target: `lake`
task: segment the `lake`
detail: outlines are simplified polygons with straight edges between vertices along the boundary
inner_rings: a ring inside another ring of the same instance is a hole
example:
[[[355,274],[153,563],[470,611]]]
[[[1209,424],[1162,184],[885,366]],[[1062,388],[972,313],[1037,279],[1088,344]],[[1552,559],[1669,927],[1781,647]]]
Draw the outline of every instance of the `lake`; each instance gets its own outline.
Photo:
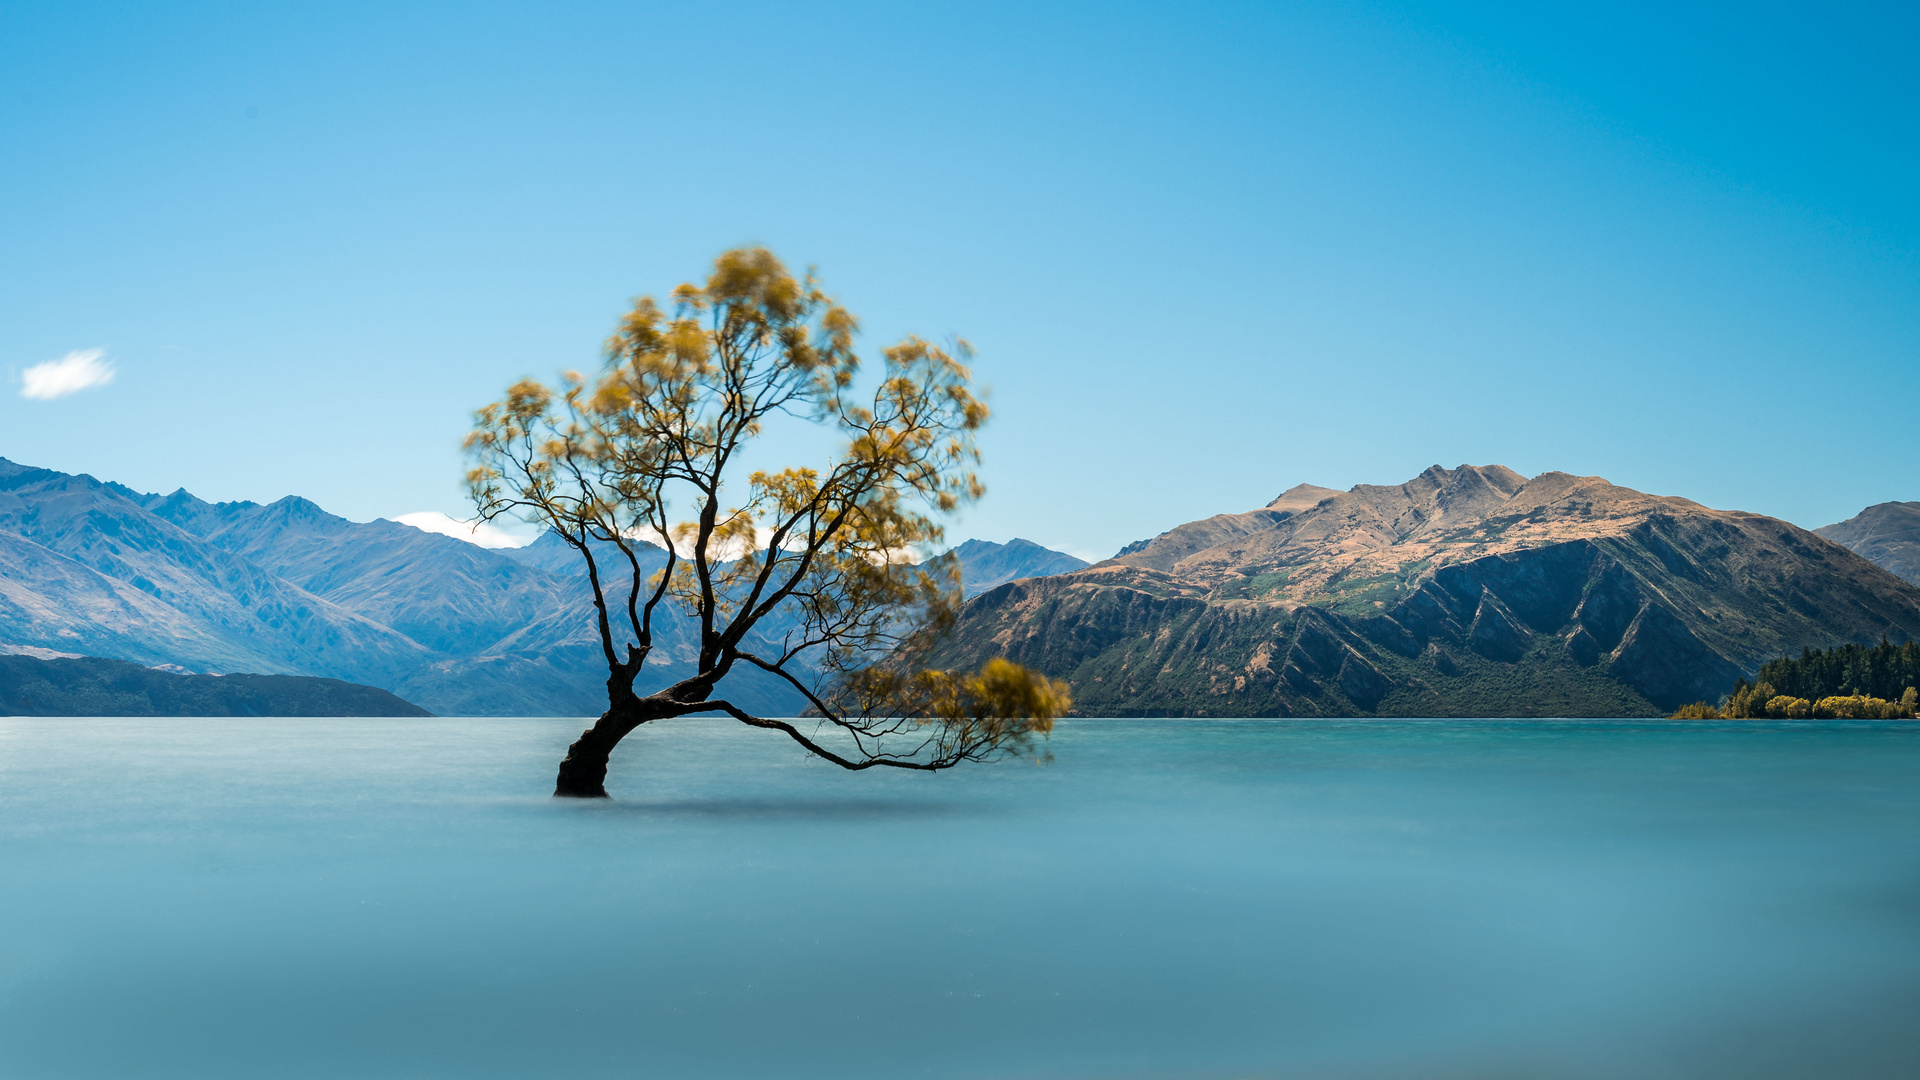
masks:
[[[1920,1060],[1920,723],[1803,723],[1081,720],[1060,724],[1047,767],[1015,762],[929,775],[850,774],[808,759],[781,737],[726,721],[682,720],[642,728],[617,754],[604,803],[549,799],[554,765],[581,720],[237,720],[0,718],[0,1075],[12,1080],[87,1077],[980,1077],[985,1078],[1914,1077]]]

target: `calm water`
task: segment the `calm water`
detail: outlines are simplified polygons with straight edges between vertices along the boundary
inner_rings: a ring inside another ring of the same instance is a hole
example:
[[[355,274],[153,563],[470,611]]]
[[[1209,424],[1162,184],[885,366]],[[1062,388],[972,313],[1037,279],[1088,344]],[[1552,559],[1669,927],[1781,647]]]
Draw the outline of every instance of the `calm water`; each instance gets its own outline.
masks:
[[[1755,724],[1085,721],[1062,725],[1052,766],[1000,765],[935,776],[850,775],[806,760],[782,740],[726,722],[685,720],[642,730],[616,760],[610,804],[547,799],[553,764],[578,720],[0,720],[0,1077],[282,1077],[1915,1077],[1920,1062],[1920,724]]]

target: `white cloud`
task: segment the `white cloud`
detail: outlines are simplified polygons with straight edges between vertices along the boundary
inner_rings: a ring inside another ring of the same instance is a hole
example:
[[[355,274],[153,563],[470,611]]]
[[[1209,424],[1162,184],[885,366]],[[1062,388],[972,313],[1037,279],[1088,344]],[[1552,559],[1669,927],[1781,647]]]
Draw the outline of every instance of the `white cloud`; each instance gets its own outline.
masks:
[[[461,521],[436,510],[399,515],[395,521],[427,532],[446,535],[490,549],[524,547],[538,536],[516,534],[490,523]]]
[[[104,350],[96,348],[72,351],[60,360],[42,362],[26,368],[22,375],[21,396],[29,399],[50,400],[109,383],[116,374],[112,364],[106,360]]]
[[[540,531],[532,525],[523,526],[530,532],[514,532],[491,523],[460,520],[438,511],[425,511],[399,515],[392,520],[421,530],[449,536],[490,549],[523,547],[536,541]],[[715,544],[711,556],[722,561],[736,559],[746,552],[745,545],[736,542],[732,544]],[[659,546],[665,546],[665,539],[656,529],[640,528],[628,532],[628,537]],[[756,527],[756,542],[763,550],[773,531],[765,527]],[[690,545],[683,543],[680,547],[682,557],[689,557]]]

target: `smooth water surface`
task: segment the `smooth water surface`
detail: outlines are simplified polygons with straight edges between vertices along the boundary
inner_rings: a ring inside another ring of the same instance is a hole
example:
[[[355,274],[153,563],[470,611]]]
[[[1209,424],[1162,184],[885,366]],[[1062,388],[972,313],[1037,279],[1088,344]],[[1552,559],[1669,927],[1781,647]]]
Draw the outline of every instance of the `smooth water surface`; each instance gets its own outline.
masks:
[[[781,738],[724,721],[686,720],[644,728],[621,749],[604,803],[547,798],[554,763],[580,721],[0,719],[0,1078],[409,1077],[1916,1077],[1920,1060],[1920,723],[1072,721],[1055,733],[1053,765],[1003,764],[939,774],[849,774],[807,759]]]

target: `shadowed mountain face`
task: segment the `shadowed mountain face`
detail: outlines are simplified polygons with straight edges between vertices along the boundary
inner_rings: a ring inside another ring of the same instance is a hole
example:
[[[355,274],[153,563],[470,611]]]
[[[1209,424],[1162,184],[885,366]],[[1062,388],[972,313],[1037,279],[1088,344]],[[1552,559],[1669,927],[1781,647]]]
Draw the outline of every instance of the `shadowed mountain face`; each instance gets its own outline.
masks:
[[[347,680],[388,690],[441,715],[592,715],[605,709],[605,670],[579,556],[555,541],[523,560],[392,522],[355,523],[330,515],[305,499],[209,504],[181,490],[166,496],[139,494],[119,485],[0,461],[0,642],[214,672],[314,675]],[[690,673],[695,649],[691,626],[670,617],[656,627],[659,641],[640,688],[649,691]],[[800,712],[800,696],[756,672],[729,686],[729,696],[744,707],[779,716]],[[623,591],[630,574],[612,573],[609,587]]]
[[[1920,591],[1836,544],[1779,520],[1631,491],[1597,478],[1548,473],[1530,480],[1502,467],[1434,468],[1403,485],[1337,492],[1302,486],[1260,510],[1183,525],[1085,571],[1001,586],[971,601],[937,660],[947,666],[976,663],[997,652],[1071,682],[1082,715],[1646,715],[1700,698],[1717,699],[1737,676],[1804,646],[1920,636]]]
[[[338,680],[286,675],[196,675],[150,669],[121,660],[82,657],[42,659],[24,655],[0,655],[0,715],[64,716],[427,716],[426,711],[386,691]]]
[[[1888,502],[1869,507],[1851,519],[1815,530],[1817,534],[1844,546],[1910,583],[1920,584],[1920,502]]]

